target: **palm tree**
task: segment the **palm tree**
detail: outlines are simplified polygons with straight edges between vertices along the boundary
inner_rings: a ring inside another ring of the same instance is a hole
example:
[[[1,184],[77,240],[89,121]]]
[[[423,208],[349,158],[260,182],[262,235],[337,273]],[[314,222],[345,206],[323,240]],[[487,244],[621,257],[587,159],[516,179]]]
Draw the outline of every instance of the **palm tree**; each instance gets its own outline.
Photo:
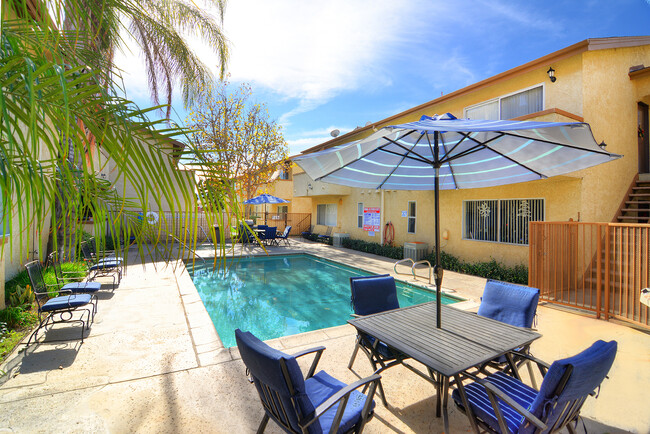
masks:
[[[63,20],[65,29],[74,31],[84,30],[93,37],[88,41],[84,41],[103,54],[109,66],[113,66],[112,61],[116,49],[126,48],[120,34],[120,30],[127,30],[137,43],[143,54],[151,97],[156,105],[160,104],[161,94],[166,98],[168,119],[171,112],[172,95],[175,82],[180,80],[183,100],[186,106],[191,105],[200,95],[200,90],[213,81],[210,71],[191,49],[181,34],[199,37],[213,49],[219,60],[218,65],[221,79],[225,72],[229,54],[227,40],[220,26],[223,21],[226,0],[205,0],[206,6],[215,8],[219,16],[219,22],[215,21],[207,11],[200,8],[193,2],[186,2],[182,0],[141,0],[136,2],[128,0],[88,0],[79,4],[78,0],[65,1],[64,16],[58,18]]]
[[[63,10],[73,23],[94,23],[60,31],[56,23],[63,15],[50,16],[44,2],[29,0],[2,1],[2,25],[0,32],[0,188],[2,195],[2,219],[6,226],[12,216],[18,216],[19,227],[11,228],[12,234],[26,234],[35,226],[40,233],[52,214],[53,205],[58,204],[59,212],[54,215],[54,227],[62,226],[71,233],[81,230],[74,214],[82,204],[92,203],[96,221],[105,221],[111,211],[120,216],[128,206],[142,206],[152,197],[160,205],[165,201],[172,212],[196,201],[193,183],[164,170],[162,144],[185,132],[181,128],[164,127],[162,121],[150,121],[147,116],[154,108],[142,110],[121,96],[115,83],[121,77],[106,54],[118,45],[122,14],[136,16],[153,28],[165,28],[166,24],[152,25],[153,15],[145,18],[141,3],[129,0],[107,0],[103,2],[88,2],[81,0],[56,0],[48,3],[53,10]],[[136,198],[121,198],[107,185],[96,178],[97,169],[91,159],[74,157],[85,155],[93,141],[106,150],[115,162],[116,170],[130,183],[141,187]],[[175,69],[169,61],[164,68],[165,81],[183,68]],[[24,236],[12,237],[10,242],[19,242],[24,249],[28,241]],[[196,77],[204,77],[194,64],[190,69]],[[151,59],[162,59],[165,52],[179,52],[175,48],[158,54]],[[113,214],[113,222],[119,227],[121,220]],[[192,97],[191,86],[183,96]],[[146,151],[139,142],[150,143]],[[191,56],[186,52],[177,59]]]

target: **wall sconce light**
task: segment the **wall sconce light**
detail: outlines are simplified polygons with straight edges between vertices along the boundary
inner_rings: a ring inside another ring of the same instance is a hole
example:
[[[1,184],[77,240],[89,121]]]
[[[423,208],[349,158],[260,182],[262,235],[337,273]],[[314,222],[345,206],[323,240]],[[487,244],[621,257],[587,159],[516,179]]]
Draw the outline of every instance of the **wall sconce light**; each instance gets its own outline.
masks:
[[[599,145],[600,148],[604,150],[605,150],[605,149],[607,145],[603,140]]]
[[[549,69],[547,72],[548,75],[551,82],[553,83],[555,82],[557,78],[555,76],[555,70],[551,67],[549,67]]]
[[[313,190],[313,187],[311,183],[309,183],[307,187],[309,190]]]

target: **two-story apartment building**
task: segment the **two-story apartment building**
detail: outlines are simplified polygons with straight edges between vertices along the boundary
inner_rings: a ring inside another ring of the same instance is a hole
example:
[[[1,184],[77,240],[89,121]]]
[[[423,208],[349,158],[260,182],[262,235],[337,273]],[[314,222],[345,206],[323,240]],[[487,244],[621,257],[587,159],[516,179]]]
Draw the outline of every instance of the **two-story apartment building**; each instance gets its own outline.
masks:
[[[531,220],[609,222],[615,219],[633,182],[650,177],[650,147],[648,143],[648,107],[650,103],[650,36],[588,39],[400,113],[337,137],[303,152],[307,154],[365,138],[382,127],[414,121],[425,115],[451,113],[458,118],[588,122],[597,141],[606,143],[608,151],[624,155],[622,159],[567,175],[543,180],[490,188],[441,191],[441,249],[465,260],[476,261],[492,258],[507,264],[526,263],[528,256],[527,225],[514,225],[523,206]],[[348,233],[353,238],[382,242],[386,224],[393,224],[395,245],[419,240],[433,247],[433,191],[415,191],[367,190],[317,182],[297,168],[293,174],[293,197],[310,198],[313,224],[335,226],[334,232]],[[363,228],[363,212],[369,208],[380,209],[380,230],[370,232]],[[628,218],[648,223],[643,210],[632,214]],[[489,210],[491,218],[477,221],[480,210]]]

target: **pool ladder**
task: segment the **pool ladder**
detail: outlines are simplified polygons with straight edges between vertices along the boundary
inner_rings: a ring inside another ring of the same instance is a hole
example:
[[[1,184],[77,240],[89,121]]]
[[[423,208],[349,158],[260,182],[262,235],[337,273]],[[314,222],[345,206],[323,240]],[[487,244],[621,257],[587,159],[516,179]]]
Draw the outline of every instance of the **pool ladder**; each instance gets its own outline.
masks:
[[[409,261],[412,263],[411,268],[411,274],[413,275],[413,279],[417,281],[417,276],[415,271],[415,267],[419,264],[424,264],[428,265],[428,269],[429,273],[428,278],[429,284],[431,284],[432,274],[433,267],[428,260],[415,261],[411,258],[405,258],[394,263],[394,270],[395,274],[403,274],[405,275],[409,273],[401,273],[397,271],[397,266],[401,263]]]

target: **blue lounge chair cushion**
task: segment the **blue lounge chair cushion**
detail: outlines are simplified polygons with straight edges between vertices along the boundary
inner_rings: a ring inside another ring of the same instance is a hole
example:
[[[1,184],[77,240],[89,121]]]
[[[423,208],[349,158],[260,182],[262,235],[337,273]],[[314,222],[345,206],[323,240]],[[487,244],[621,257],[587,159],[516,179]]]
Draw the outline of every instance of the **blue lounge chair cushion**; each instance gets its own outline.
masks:
[[[539,289],[535,288],[492,280],[488,280],[485,287],[480,306],[478,310],[478,315],[497,320],[512,325],[520,327],[531,328],[533,323],[539,298]]]
[[[91,271],[102,270],[112,268],[117,268],[121,266],[121,263],[117,261],[113,260],[103,260],[89,267],[90,272]]]
[[[351,290],[351,299],[354,312],[359,315],[368,315],[398,308],[399,306],[394,278],[388,275],[379,275],[375,276],[363,276],[350,278]]]
[[[528,409],[537,396],[538,392],[520,381],[501,372],[488,376],[486,380],[493,384],[498,388],[504,391],[519,404]],[[468,401],[474,414],[495,430],[501,432],[490,401],[485,388],[481,385],[477,383],[471,383],[464,387]],[[516,433],[523,420],[523,416],[502,401],[498,400],[499,406],[505,418],[507,425],[511,432]],[[452,393],[452,397],[457,404],[461,406],[463,405],[458,389],[454,389]]]
[[[542,416],[547,406],[568,366],[572,365],[572,374],[557,401],[557,405],[561,408],[563,403],[587,395],[595,390],[601,383],[611,368],[617,351],[617,341],[606,342],[599,340],[582,352],[571,357],[553,362],[545,376],[538,395],[531,405],[530,411],[538,417]],[[553,425],[559,414],[550,416],[546,422],[549,426]],[[533,433],[534,429],[527,429],[520,432]]]
[[[41,307],[41,311],[44,312],[56,311],[57,310],[79,307],[90,303],[91,299],[91,295],[87,294],[75,294],[77,295],[62,296],[56,297],[49,300]]]
[[[315,375],[305,381],[305,391],[311,402],[314,408],[326,401],[331,396],[338,391],[346,386],[346,384],[332,377],[324,371],[320,371]],[[366,399],[365,395],[355,390],[350,395],[338,432],[348,432],[356,424],[360,421],[363,408]],[[337,403],[321,416],[318,420],[318,422],[323,433],[329,432],[337,412],[339,404]],[[371,410],[374,409],[374,400],[371,405]]]
[[[70,291],[75,294],[77,293],[96,292],[101,289],[101,283],[97,282],[75,282],[69,283],[64,285],[61,289],[63,291]]]

